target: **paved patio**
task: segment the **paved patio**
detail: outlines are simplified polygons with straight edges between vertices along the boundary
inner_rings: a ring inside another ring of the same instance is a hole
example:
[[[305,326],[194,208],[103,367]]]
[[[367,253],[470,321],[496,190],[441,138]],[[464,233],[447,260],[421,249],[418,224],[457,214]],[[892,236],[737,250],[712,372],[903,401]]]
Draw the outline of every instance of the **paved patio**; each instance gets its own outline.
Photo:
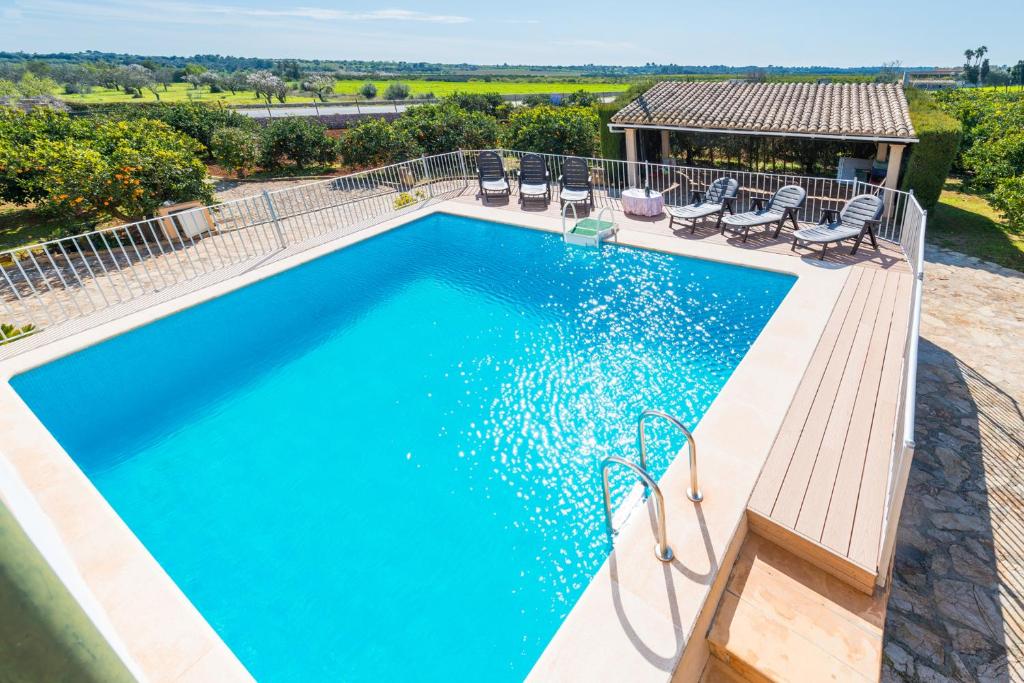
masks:
[[[908,487],[898,536],[892,592],[888,605],[883,681],[1024,681],[1024,470],[1024,419],[1021,412],[1024,395],[1024,275],[961,254],[929,247],[926,252],[926,279],[918,380],[917,451]]]

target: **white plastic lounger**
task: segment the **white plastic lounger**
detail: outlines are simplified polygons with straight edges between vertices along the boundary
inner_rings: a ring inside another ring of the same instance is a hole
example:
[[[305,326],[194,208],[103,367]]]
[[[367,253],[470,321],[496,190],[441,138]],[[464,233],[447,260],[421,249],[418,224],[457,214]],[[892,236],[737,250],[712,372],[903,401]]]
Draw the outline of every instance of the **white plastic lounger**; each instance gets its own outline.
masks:
[[[490,196],[500,196],[509,197],[511,192],[501,157],[493,151],[481,151],[478,156],[478,176],[480,195],[485,203]]]
[[[799,229],[796,213],[803,207],[807,194],[801,186],[787,185],[775,192],[766,204],[760,197],[752,199],[753,210],[740,214],[725,216],[721,222],[721,229],[723,233],[727,231],[736,234],[742,234],[745,243],[751,227],[777,225],[773,238],[777,238],[782,228],[784,222],[788,219],[792,221],[794,230]]]
[[[873,228],[880,223],[880,217],[884,209],[884,200],[878,195],[863,194],[854,197],[848,201],[840,211],[829,209],[824,210],[818,224],[812,227],[799,229],[794,232],[791,250],[795,250],[798,243],[823,245],[819,259],[824,259],[828,244],[833,242],[837,243],[847,239],[856,238],[851,255],[855,255],[866,233],[869,237],[872,245],[878,251],[878,247]]]
[[[520,161],[519,184],[519,202],[522,206],[526,200],[532,199],[543,200],[546,208],[551,198],[550,175],[543,157],[536,153],[524,154]]]
[[[727,208],[731,214],[735,214],[734,205],[739,188],[739,182],[732,178],[722,177],[712,182],[707,191],[703,193],[696,191],[692,193],[691,203],[683,206],[666,207],[666,211],[670,217],[669,229],[671,230],[675,222],[690,221],[691,234],[694,233],[696,225],[699,220],[717,214],[716,229],[720,229],[722,217]]]

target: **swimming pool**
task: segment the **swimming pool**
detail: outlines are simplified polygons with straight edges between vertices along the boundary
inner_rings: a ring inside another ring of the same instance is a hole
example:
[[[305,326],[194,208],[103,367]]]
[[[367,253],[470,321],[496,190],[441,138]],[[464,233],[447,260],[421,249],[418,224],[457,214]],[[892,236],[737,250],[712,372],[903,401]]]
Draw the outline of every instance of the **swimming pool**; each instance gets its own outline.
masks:
[[[660,407],[695,425],[792,285],[791,276],[620,247],[597,250],[565,247],[558,236],[438,213],[15,377],[11,384],[246,666],[259,680],[371,680],[409,675],[424,679],[520,679],[525,675],[607,555],[597,464],[606,455],[634,453],[635,418],[644,407]],[[655,427],[651,447],[653,470],[662,473],[677,445]]]

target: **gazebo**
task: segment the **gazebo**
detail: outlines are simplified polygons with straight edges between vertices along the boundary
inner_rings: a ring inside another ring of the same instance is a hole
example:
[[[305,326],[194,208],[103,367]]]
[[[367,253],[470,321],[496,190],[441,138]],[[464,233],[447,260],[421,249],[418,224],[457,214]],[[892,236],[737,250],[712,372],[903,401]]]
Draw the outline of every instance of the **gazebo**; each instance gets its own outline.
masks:
[[[875,164],[885,164],[884,186],[895,190],[905,147],[917,141],[902,86],[894,83],[826,84],[797,83],[703,82],[664,81],[657,84],[616,113],[610,120],[609,130],[626,134],[626,161],[638,163],[638,131],[660,131],[661,157],[667,159],[670,153],[670,133],[674,131],[694,133],[876,143]],[[629,163],[631,177],[635,175],[636,163]]]

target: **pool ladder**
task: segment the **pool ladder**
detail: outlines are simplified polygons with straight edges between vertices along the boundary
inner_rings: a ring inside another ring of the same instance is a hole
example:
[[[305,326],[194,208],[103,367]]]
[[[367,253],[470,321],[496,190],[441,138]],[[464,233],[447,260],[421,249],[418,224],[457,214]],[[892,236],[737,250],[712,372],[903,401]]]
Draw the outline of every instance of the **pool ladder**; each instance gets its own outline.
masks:
[[[602,461],[601,469],[606,528],[609,538],[613,543],[616,532],[613,526],[610,496],[609,469],[616,465],[625,467],[635,473],[644,486],[645,500],[648,492],[653,493],[655,499],[657,523],[657,543],[655,547],[655,556],[663,562],[670,562],[674,556],[673,552],[667,541],[667,535],[664,496],[658,485],[647,469],[645,424],[648,417],[658,417],[666,420],[682,432],[686,438],[690,471],[690,485],[687,490],[687,496],[690,500],[699,503],[704,499],[699,486],[697,472],[697,453],[694,437],[688,428],[678,419],[662,411],[649,409],[643,411],[638,419],[637,427],[640,452],[640,465],[618,456],[611,456]]]

